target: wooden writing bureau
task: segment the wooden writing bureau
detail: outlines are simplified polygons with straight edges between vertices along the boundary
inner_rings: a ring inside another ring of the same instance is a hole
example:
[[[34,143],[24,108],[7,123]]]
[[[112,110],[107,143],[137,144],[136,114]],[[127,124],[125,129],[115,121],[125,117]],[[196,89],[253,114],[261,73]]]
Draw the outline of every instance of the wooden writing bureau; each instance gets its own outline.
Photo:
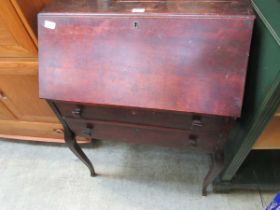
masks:
[[[85,0],[81,1],[55,0],[39,14],[39,71],[40,97],[47,99],[64,126],[65,140],[70,149],[84,162],[91,171],[91,175],[95,175],[92,164],[75,141],[75,135],[99,139],[108,139],[145,144],[155,144],[172,147],[174,146],[211,154],[213,158],[213,164],[203,183],[203,192],[205,196],[207,187],[223,168],[223,150],[233,119],[240,117],[248,57],[254,17],[248,0],[179,0],[133,1],[129,0],[109,1]]]

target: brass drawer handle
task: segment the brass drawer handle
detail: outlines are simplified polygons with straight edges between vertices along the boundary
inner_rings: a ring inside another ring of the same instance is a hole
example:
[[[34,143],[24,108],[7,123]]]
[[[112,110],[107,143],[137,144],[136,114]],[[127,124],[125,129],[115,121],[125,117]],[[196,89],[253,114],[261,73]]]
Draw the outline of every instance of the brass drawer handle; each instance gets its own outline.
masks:
[[[197,147],[197,144],[198,136],[193,134],[190,134],[189,137],[189,144],[193,147]]]
[[[92,128],[86,128],[82,130],[81,133],[83,136],[90,137],[92,136]]]
[[[82,111],[81,108],[75,108],[72,112],[72,116],[76,118],[80,118],[81,116]]]
[[[205,126],[204,125],[202,121],[202,117],[197,115],[194,115],[192,118],[192,126],[201,127]]]
[[[89,123],[87,125],[86,123],[86,128],[81,131],[81,134],[86,137],[92,137],[93,133],[93,125]]]
[[[198,120],[193,120],[192,122],[192,126],[203,127],[203,125],[204,125],[202,121]]]

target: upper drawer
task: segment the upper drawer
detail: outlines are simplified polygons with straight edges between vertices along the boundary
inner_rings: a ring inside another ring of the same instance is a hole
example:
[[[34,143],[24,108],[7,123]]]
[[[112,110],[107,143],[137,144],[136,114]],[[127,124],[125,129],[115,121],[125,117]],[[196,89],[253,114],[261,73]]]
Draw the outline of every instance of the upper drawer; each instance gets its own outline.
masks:
[[[215,133],[219,133],[223,130],[228,128],[233,122],[227,118],[219,117],[214,117],[202,116],[195,114],[190,114],[158,111],[154,111],[143,109],[124,109],[111,107],[97,106],[91,106],[80,104],[69,103],[59,102],[55,103],[63,117],[88,120],[95,120],[108,121],[118,123],[127,123],[150,126],[170,128],[174,128],[182,130],[205,131]]]
[[[85,103],[99,105],[110,105],[126,107],[147,108],[158,110],[165,110],[227,116],[239,117],[242,105],[244,85],[253,23],[253,18],[224,16],[217,17],[169,16],[171,17],[139,16],[81,15],[55,15],[44,13],[39,16],[39,65],[40,97],[50,99]]]

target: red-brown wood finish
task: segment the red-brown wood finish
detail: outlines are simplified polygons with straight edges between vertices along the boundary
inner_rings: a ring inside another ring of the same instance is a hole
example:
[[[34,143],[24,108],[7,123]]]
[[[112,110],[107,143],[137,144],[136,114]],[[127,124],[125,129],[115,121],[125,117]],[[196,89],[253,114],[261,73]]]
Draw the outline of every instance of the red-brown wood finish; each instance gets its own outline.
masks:
[[[58,2],[39,15],[39,24],[40,94],[42,98],[101,105],[107,105],[123,107],[131,107],[183,112],[191,112],[214,115],[239,117],[241,111],[248,56],[253,23],[253,19],[248,1],[155,1],[151,2],[115,1],[109,1],[108,5],[103,7],[101,1],[82,1],[83,3],[66,4],[67,1],[54,1]],[[56,23],[55,29],[43,27],[46,20]],[[145,12],[140,14],[130,12],[135,7],[145,8]]]
[[[160,0],[152,1],[148,0],[136,1],[131,0],[107,1],[86,0],[81,1],[55,0],[39,16],[39,69],[40,97],[46,98],[63,125],[68,147],[85,163],[93,176],[95,174],[94,168],[75,140],[75,136],[85,136],[89,138],[106,139],[142,144],[153,144],[174,147],[178,147],[212,154],[213,164],[203,182],[203,195],[206,195],[206,188],[222,170],[224,165],[223,150],[234,118],[239,117],[241,112],[251,36],[254,19],[249,0],[180,0],[166,1]]]
[[[133,109],[121,108],[98,106],[91,106],[83,104],[68,103],[62,102],[56,102],[57,107],[60,111],[61,115],[67,118],[90,120],[112,121],[115,122],[128,123],[154,126],[170,128],[174,128],[184,130],[188,129],[197,131],[202,130],[213,131],[218,132],[220,128],[228,127],[230,119],[229,118],[208,116],[196,114],[187,113],[183,113],[160,111],[154,111],[146,109]]]
[[[222,150],[229,131],[232,124],[232,120],[228,118],[203,116],[195,114],[191,114],[171,112],[155,111],[139,109],[130,109],[107,107],[91,106],[87,105],[61,102],[56,102],[56,105],[67,123],[77,136],[82,136],[90,138],[103,139],[108,139],[140,144],[149,144],[187,148],[197,151],[204,151],[210,153],[217,150]],[[89,133],[83,133],[88,130]]]
[[[217,150],[222,150],[225,142],[228,130],[217,127],[217,129],[212,131],[206,131],[202,129],[198,132],[196,129],[192,130],[187,129],[183,130],[171,128],[166,128],[154,126],[141,125],[137,124],[95,120],[82,120],[72,119],[66,118],[65,120],[77,136],[89,137],[92,138],[119,141],[137,144],[148,144],[165,146],[170,147],[178,147],[184,149],[207,153],[212,153]]]
[[[203,15],[232,16],[230,15],[243,17],[246,16],[252,16],[253,12],[250,6],[250,1],[246,0],[105,0],[84,0],[80,1],[60,0],[53,0],[52,4],[50,4],[44,9],[43,13],[50,13],[54,15],[75,15],[79,13],[94,15],[106,14],[113,15],[118,15],[122,14],[134,16],[136,15],[132,11],[132,9],[137,8],[145,8],[145,12],[137,15],[147,16],[154,15],[158,16],[162,14],[162,15],[166,16],[171,14],[182,15]]]

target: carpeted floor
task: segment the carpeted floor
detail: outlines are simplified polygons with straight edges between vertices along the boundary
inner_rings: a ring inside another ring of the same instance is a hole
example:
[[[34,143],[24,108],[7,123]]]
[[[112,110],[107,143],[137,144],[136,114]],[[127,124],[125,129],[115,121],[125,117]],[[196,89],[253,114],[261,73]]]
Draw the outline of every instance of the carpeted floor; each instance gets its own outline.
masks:
[[[207,156],[188,152],[181,150],[166,148],[97,141],[91,145],[83,146],[84,150],[92,161],[99,176],[91,178],[87,169],[64,145],[55,144],[29,143],[17,141],[0,140],[0,210],[98,210],[109,209],[132,210],[136,209],[151,210],[157,209],[162,210],[168,209],[172,210],[189,209],[225,210],[229,209],[236,210],[255,210],[264,209],[274,196],[274,193],[242,192],[234,192],[227,194],[215,194],[211,193],[206,197],[201,197],[201,186],[203,178],[208,171],[209,160]]]

